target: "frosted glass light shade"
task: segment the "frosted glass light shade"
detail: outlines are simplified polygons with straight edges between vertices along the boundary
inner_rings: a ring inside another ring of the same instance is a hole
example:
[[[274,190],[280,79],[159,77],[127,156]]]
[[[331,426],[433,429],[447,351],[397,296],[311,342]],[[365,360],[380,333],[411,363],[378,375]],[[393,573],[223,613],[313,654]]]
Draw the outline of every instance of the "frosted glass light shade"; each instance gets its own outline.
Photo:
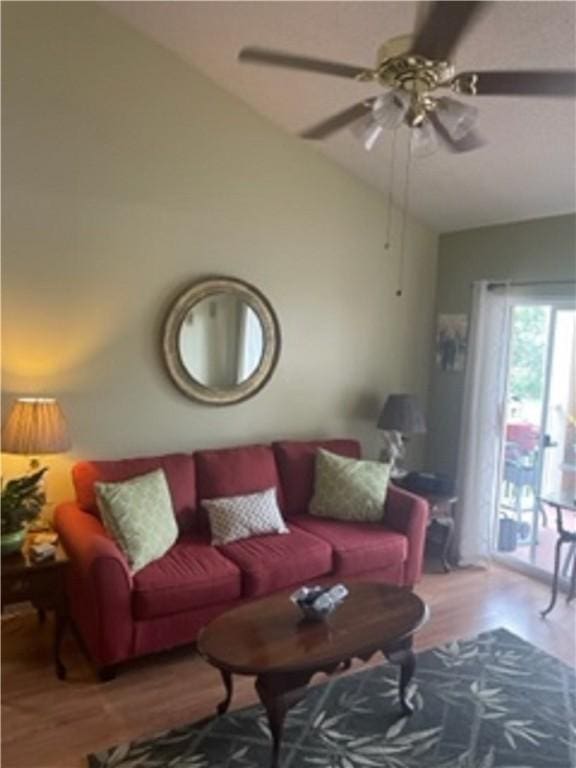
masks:
[[[438,139],[436,131],[429,119],[424,119],[421,124],[412,128],[411,143],[411,154],[418,157],[424,157],[433,154],[438,148]]]
[[[392,130],[398,128],[404,120],[407,114],[410,104],[410,100],[407,94],[400,91],[390,91],[376,98],[372,107],[372,114],[375,122],[383,128]]]
[[[374,120],[372,113],[367,115],[354,122],[351,127],[351,131],[358,140],[361,141],[367,151],[370,151],[374,146],[384,129]]]
[[[447,97],[444,97],[437,100],[435,113],[438,120],[451,138],[455,141],[458,141],[465,137],[473,127],[478,117],[478,109],[474,107]]]
[[[64,415],[57,401],[51,398],[20,398],[14,403],[2,428],[2,452],[9,453],[36,456],[42,454],[51,454],[62,453],[70,449],[70,440]]]
[[[370,112],[353,123],[351,127],[352,132],[363,144],[366,150],[370,151],[379,139],[384,129],[394,130],[402,124],[407,114],[410,103],[409,97],[401,91],[389,91],[375,99]]]

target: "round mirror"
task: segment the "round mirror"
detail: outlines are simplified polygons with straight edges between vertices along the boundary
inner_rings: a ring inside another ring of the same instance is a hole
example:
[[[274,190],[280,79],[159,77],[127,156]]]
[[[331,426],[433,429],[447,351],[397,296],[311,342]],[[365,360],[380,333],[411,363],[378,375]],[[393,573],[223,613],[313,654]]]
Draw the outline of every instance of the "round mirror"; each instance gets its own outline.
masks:
[[[258,290],[243,281],[230,278],[213,278],[198,283],[190,287],[176,300],[167,318],[164,333],[164,351],[167,367],[175,383],[187,395],[203,402],[217,404],[227,404],[241,401],[255,394],[271,376],[278,358],[280,342],[278,321],[270,304]]]

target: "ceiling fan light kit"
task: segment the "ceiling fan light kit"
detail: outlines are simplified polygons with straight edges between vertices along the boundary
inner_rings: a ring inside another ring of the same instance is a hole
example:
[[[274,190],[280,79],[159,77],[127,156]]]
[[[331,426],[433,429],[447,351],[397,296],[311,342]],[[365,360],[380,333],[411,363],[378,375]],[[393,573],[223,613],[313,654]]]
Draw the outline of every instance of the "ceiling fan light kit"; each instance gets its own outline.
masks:
[[[436,151],[440,145],[435,126],[429,119],[430,113],[435,112],[448,137],[455,142],[460,141],[473,128],[478,116],[478,109],[448,97],[438,97],[432,92],[441,87],[448,87],[458,93],[473,95],[478,76],[470,73],[455,78],[455,67],[447,61],[436,61],[409,52],[412,45],[413,37],[403,36],[389,41],[382,46],[379,53],[380,59],[376,68],[356,75],[355,79],[366,82],[373,81],[392,89],[366,103],[370,106],[371,116],[359,119],[353,127],[355,135],[359,135],[366,149],[372,149],[382,132],[375,130],[375,126],[394,130],[404,123],[413,130],[410,145],[415,156],[424,157]],[[359,125],[363,126],[363,131],[357,129]]]
[[[412,130],[411,145],[416,156],[423,157],[433,153],[440,147],[437,125],[441,125],[440,138],[446,137],[457,145],[474,128],[478,115],[478,109],[448,97],[432,98],[427,92],[422,96],[415,96],[395,89],[365,103],[370,112],[356,120],[350,127],[353,133],[363,144],[366,150],[371,150],[375,145],[382,134],[382,129],[395,130],[403,124],[408,124]],[[437,122],[430,119],[432,112],[436,114]]]

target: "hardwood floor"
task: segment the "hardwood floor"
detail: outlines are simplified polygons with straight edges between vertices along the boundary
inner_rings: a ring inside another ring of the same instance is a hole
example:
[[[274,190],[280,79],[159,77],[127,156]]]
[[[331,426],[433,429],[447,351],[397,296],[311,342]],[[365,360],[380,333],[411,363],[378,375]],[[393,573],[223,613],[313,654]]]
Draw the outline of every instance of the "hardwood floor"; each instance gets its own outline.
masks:
[[[78,649],[73,637],[67,636],[62,655],[69,670],[68,680],[60,683],[55,677],[51,662],[51,624],[39,626],[34,612],[4,616],[2,625],[2,768],[77,768],[84,765],[87,753],[193,721],[211,714],[222,693],[220,676],[191,650],[183,649],[127,665],[113,682],[99,683]],[[488,571],[468,570],[426,575],[416,591],[430,606],[430,619],[415,638],[418,650],[502,626],[573,666],[575,658],[575,623],[574,604],[568,607],[562,597],[546,621],[540,618],[539,611],[548,603],[548,588],[520,574],[495,566]],[[237,679],[233,707],[240,707],[256,701],[251,679]]]

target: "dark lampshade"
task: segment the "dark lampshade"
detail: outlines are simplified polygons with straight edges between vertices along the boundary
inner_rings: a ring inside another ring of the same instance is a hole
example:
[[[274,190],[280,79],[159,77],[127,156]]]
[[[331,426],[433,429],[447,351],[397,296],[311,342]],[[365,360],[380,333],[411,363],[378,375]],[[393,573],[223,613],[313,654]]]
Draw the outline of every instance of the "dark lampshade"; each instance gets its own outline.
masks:
[[[62,453],[68,450],[70,446],[70,440],[64,415],[58,403],[53,398],[20,398],[14,403],[2,428],[2,451],[6,453],[20,454],[32,456],[43,454],[53,454]]]
[[[426,426],[424,417],[419,404],[418,399],[415,395],[405,394],[392,394],[387,398],[386,402],[381,411],[377,423],[377,427],[382,430],[399,432],[403,434],[418,434],[426,432]]]

